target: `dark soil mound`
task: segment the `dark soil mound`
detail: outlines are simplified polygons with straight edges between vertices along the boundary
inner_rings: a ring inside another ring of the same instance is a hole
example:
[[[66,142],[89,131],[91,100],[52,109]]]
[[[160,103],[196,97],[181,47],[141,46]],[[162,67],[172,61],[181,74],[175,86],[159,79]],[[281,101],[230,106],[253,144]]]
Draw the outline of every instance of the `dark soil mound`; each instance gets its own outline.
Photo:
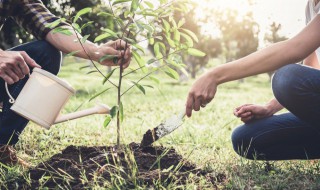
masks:
[[[19,183],[19,189],[36,189],[44,187],[55,188],[80,189],[85,189],[93,185],[97,184],[105,186],[116,186],[124,188],[133,188],[137,185],[153,186],[157,183],[166,184],[174,183],[182,185],[186,183],[190,178],[190,174],[193,174],[192,181],[195,182],[199,181],[201,176],[208,183],[214,185],[223,181],[226,177],[222,174],[216,175],[200,170],[193,164],[183,159],[181,155],[177,154],[175,150],[162,147],[140,147],[139,144],[131,143],[128,147],[124,147],[117,149],[114,147],[80,147],[70,146],[63,150],[61,154],[56,154],[47,161],[40,164],[29,171],[31,181],[27,183],[24,178],[9,185],[12,189],[16,189]]]

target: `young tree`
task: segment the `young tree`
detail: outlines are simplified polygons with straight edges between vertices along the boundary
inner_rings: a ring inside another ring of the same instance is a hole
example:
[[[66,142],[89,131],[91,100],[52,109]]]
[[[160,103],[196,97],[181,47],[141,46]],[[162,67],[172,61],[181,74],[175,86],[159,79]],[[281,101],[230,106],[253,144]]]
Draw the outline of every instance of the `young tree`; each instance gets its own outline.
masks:
[[[173,78],[178,78],[178,73],[173,68],[183,68],[183,64],[181,60],[181,53],[186,53],[193,56],[203,56],[206,54],[192,47],[196,39],[196,35],[190,31],[184,28],[184,22],[180,21],[176,22],[173,15],[174,11],[188,11],[188,6],[186,6],[187,1],[179,0],[172,1],[164,0],[160,0],[156,6],[153,1],[143,0],[113,0],[108,2],[110,12],[99,11],[96,16],[112,18],[117,26],[113,28],[102,28],[100,35],[94,37],[94,42],[99,42],[103,40],[118,39],[125,41],[125,52],[129,47],[129,43],[132,47],[132,55],[139,67],[128,71],[123,69],[124,57],[120,58],[120,67],[112,69],[107,75],[100,71],[93,61],[92,62],[96,70],[102,77],[102,84],[107,86],[104,90],[93,96],[90,100],[112,89],[117,90],[117,96],[116,105],[111,108],[110,115],[105,118],[104,125],[107,126],[112,118],[116,117],[117,125],[117,145],[120,145],[121,131],[121,123],[124,117],[124,106],[122,102],[122,97],[128,93],[131,89],[137,87],[144,95],[146,92],[145,87],[151,87],[140,83],[147,78],[158,80],[151,76],[156,71],[162,71]],[[93,10],[90,6],[77,12],[76,16],[66,19],[71,22],[73,29],[81,33],[83,32],[82,28],[96,24],[94,20],[87,23],[81,22],[80,18],[88,14],[92,14]],[[146,41],[153,46],[155,57],[145,61],[145,51],[141,44]],[[134,81],[127,76],[140,71],[145,75]],[[92,34],[87,34],[83,37],[79,36],[77,43],[83,44],[88,38],[92,37]],[[120,74],[116,84],[108,79],[116,72]],[[117,63],[119,60],[110,55],[105,55],[101,57],[100,62],[106,59],[112,59]],[[55,28],[56,32],[61,32],[68,35],[68,31],[62,28]],[[132,85],[123,90],[123,81],[130,82]],[[151,67],[148,66],[159,61],[159,65]],[[58,23],[52,23],[53,26]],[[159,24],[159,20],[163,21]]]

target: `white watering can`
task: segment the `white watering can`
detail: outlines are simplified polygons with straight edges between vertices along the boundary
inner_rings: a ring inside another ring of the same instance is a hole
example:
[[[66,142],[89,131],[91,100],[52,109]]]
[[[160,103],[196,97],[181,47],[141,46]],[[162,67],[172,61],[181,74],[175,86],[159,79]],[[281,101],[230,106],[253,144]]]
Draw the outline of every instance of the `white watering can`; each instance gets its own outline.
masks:
[[[29,78],[16,100],[13,98],[9,92],[7,83],[5,83],[6,90],[10,98],[9,102],[12,103],[11,110],[22,116],[27,119],[32,121],[37,124],[46,128],[49,129],[51,125],[74,119],[94,114],[107,114],[111,111],[108,106],[103,104],[96,105],[95,107],[80,111],[63,115],[59,114],[61,110],[69,99],[69,97],[75,93],[75,91],[70,84],[65,81],[60,79],[54,75],[44,70],[38,68],[34,68],[32,73]]]

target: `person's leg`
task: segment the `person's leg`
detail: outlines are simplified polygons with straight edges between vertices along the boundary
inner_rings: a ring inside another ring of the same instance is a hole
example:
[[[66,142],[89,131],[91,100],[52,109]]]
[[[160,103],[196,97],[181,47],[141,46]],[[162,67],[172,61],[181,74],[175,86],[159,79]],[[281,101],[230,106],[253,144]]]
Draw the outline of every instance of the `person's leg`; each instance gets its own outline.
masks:
[[[291,64],[286,66],[279,69],[275,74],[272,80],[272,87],[274,95],[281,105],[282,105],[292,113],[299,118],[320,130],[320,70],[315,69],[301,65],[295,64]]]
[[[256,155],[256,159],[278,160],[287,159],[305,159],[320,158],[320,150],[318,146],[320,142],[320,81],[320,71],[312,68],[296,64],[291,64],[279,69],[275,74],[272,80],[272,87],[275,97],[287,109],[292,113],[285,114],[251,122],[236,129],[233,133],[232,138],[235,150],[241,155],[251,159]]]
[[[8,100],[9,98],[5,92],[4,83],[3,79],[0,79],[0,92],[2,97],[0,99],[4,102],[2,113],[0,113],[0,144],[15,144],[18,140],[19,135],[28,123],[28,120],[18,115],[11,110],[10,109],[11,105]],[[61,62],[61,52],[45,41],[35,41],[15,47],[9,50],[16,51],[24,51],[40,65],[45,70],[56,75],[59,71]],[[9,86],[9,90],[12,96],[16,99],[19,94],[27,80],[28,77],[25,78],[14,84]]]
[[[311,159],[320,158],[320,150],[318,145],[320,144],[320,133],[313,127],[295,116],[291,113],[284,113],[286,114],[275,115],[271,117],[253,121],[236,128],[233,132],[232,137],[233,149],[241,156],[249,159],[266,160],[279,160],[302,159]]]

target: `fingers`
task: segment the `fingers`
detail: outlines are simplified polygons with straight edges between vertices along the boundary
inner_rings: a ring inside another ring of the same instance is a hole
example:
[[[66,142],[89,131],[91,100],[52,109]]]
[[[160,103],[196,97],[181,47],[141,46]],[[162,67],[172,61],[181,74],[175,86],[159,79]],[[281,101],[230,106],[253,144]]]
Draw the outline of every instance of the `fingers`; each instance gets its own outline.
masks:
[[[4,79],[8,84],[12,84],[19,81],[21,79],[25,77],[25,75],[29,74],[30,73],[29,66],[32,67],[40,67],[33,59],[28,56],[26,52],[22,51],[0,51],[0,77]]]
[[[7,77],[8,75],[14,83],[19,81],[21,79],[15,74],[16,73],[11,70],[7,70],[6,73]]]
[[[103,52],[102,55],[111,55],[119,59],[107,59],[102,61],[101,64],[109,66],[120,65],[122,64],[122,68],[124,68],[124,69],[128,67],[131,61],[131,50],[130,45],[125,45],[126,42],[121,40],[117,40],[117,41],[108,42],[108,43],[101,46],[100,47],[100,51]],[[114,60],[117,60],[115,63]]]
[[[4,81],[8,83],[9,85],[14,84],[14,80],[9,76],[6,74],[2,74],[4,75],[0,75],[2,79],[3,77]]]
[[[253,120],[254,119],[255,119],[254,115],[252,115],[247,117],[241,118],[241,120],[242,122],[247,123]]]
[[[26,64],[32,67],[32,68],[35,67],[41,68],[41,66],[39,65],[30,57],[29,56],[26,52],[22,51],[20,53],[24,60]],[[26,73],[27,74],[30,72]]]
[[[194,102],[193,98],[193,94],[191,93],[190,92],[187,99],[186,108],[186,114],[189,118],[190,117],[192,116],[193,104],[193,100]]]
[[[245,104],[241,106],[240,106],[236,108],[235,107],[234,114],[235,116],[240,117],[241,117],[241,115],[247,112],[253,112],[253,108],[252,104]]]

